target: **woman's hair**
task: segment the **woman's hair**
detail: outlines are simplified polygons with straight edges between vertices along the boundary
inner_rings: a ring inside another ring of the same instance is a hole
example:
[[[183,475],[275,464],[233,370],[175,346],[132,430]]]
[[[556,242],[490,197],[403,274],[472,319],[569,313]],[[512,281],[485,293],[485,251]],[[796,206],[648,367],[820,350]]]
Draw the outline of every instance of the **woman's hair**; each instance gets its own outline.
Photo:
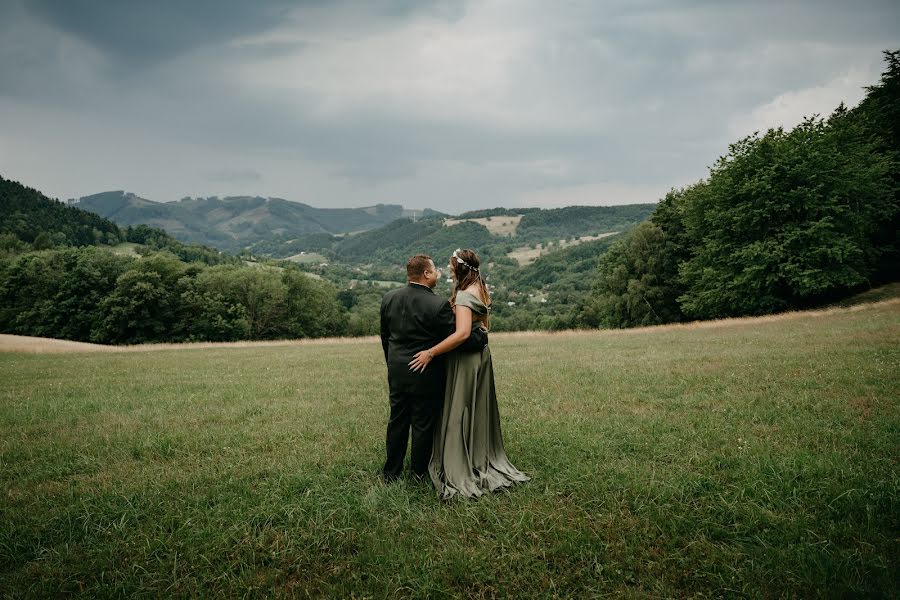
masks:
[[[491,298],[485,282],[480,272],[480,261],[477,255],[474,251],[468,249],[456,250],[450,260],[450,264],[456,281],[451,298],[451,304],[455,306],[457,293],[461,290],[465,290],[477,283],[480,291],[481,301],[489,308],[491,304]]]

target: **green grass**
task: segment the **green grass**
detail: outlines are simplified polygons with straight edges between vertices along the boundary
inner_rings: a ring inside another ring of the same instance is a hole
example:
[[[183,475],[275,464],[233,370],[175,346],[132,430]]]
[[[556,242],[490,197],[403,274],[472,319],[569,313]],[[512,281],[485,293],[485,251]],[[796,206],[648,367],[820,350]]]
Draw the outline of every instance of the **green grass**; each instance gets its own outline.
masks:
[[[286,346],[57,355],[0,354],[0,594],[12,598],[75,596],[220,597],[557,597],[898,596],[900,409],[900,305],[897,301],[819,314],[623,332],[496,336],[492,343],[506,446],[513,463],[533,476],[533,482],[477,501],[440,502],[430,487],[406,481],[387,487],[379,482],[387,401],[380,345],[375,340]]]

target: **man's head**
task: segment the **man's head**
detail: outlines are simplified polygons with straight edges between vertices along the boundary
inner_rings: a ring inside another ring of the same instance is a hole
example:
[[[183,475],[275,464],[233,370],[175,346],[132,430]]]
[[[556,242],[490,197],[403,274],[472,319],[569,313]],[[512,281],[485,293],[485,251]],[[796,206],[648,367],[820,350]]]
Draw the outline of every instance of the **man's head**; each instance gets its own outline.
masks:
[[[407,262],[407,277],[410,282],[418,283],[434,289],[440,277],[440,272],[436,269],[432,259],[426,255],[415,255]]]

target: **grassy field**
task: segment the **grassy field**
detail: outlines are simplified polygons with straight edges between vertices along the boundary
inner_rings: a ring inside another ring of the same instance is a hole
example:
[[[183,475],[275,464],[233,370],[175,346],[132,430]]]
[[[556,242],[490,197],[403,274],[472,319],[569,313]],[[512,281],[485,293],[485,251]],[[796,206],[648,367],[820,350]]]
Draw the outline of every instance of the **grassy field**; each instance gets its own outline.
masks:
[[[384,362],[377,341],[64,354],[0,353],[0,596],[12,598],[75,596],[218,597],[570,597],[897,596],[900,552],[900,302],[896,300],[817,313],[617,332],[496,335],[492,344],[507,452],[516,465],[533,476],[533,482],[480,500],[442,503],[429,486],[406,481],[386,487],[379,480],[387,406]]]

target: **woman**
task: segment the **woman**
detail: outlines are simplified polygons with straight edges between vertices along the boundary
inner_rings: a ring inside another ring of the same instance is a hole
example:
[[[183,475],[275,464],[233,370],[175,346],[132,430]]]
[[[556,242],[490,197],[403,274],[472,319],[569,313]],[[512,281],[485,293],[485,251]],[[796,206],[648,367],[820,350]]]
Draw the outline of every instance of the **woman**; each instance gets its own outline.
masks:
[[[447,379],[442,414],[436,429],[429,473],[441,498],[448,499],[457,494],[470,498],[531,479],[511,464],[506,455],[503,444],[494,381],[490,349],[486,345],[482,350],[474,352],[453,352],[447,358]],[[491,301],[487,287],[480,273],[480,262],[474,251],[457,249],[450,258],[449,267],[455,284],[451,304],[455,313],[456,331],[430,349],[417,353],[409,364],[412,370],[424,370],[434,357],[454,350],[470,336],[473,327],[488,326]]]

